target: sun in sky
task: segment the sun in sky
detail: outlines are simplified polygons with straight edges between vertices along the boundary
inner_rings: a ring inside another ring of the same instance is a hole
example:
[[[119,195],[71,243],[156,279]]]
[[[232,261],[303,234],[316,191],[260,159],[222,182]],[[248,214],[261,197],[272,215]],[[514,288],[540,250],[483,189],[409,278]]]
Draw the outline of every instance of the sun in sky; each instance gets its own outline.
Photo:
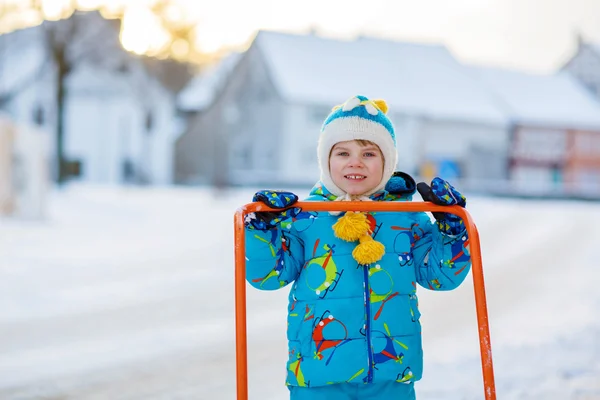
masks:
[[[146,7],[140,5],[127,8],[124,12],[122,22],[121,42],[125,49],[139,54],[156,53],[169,41],[168,33],[160,28],[160,24],[155,15]]]
[[[161,29],[160,22],[150,9],[156,0],[76,0],[76,7],[81,10],[100,10],[105,17],[121,17],[122,23],[121,41],[125,49],[140,54],[157,53],[169,40],[168,33]],[[55,20],[62,18],[72,9],[73,4],[72,0],[41,0],[43,14],[46,19]]]

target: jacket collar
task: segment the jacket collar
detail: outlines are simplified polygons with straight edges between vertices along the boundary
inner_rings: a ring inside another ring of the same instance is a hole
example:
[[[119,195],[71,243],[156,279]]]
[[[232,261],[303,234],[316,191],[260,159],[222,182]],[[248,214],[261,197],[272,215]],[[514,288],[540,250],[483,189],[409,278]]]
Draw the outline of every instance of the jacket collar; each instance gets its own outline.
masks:
[[[324,201],[335,201],[338,197],[329,191],[321,181],[318,181],[313,187],[310,192],[309,196],[315,196],[322,197]],[[381,190],[374,193],[368,197],[373,201],[380,201],[384,199],[388,193],[386,190]]]

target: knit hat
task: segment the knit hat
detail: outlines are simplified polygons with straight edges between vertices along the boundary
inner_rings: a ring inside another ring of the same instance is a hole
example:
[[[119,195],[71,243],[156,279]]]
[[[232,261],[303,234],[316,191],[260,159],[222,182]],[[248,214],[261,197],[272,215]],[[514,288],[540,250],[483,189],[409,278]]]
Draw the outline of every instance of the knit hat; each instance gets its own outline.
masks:
[[[334,183],[331,177],[329,163],[329,158],[331,150],[336,143],[354,140],[367,140],[376,144],[381,150],[384,160],[383,173],[381,182],[369,192],[363,194],[360,199],[371,200],[367,197],[384,188],[394,171],[397,161],[396,141],[393,125],[386,115],[387,111],[387,103],[382,100],[370,100],[363,96],[356,96],[346,101],[343,105],[336,106],[324,122],[318,144],[318,158],[321,171],[321,182],[330,192],[339,197],[335,200],[349,200],[349,196]],[[339,218],[332,227],[336,237],[349,242],[358,242],[352,253],[353,258],[361,265],[371,264],[380,260],[385,254],[385,246],[372,238],[373,230],[367,213],[349,211]]]
[[[331,177],[329,165],[330,152],[334,145],[340,142],[355,140],[367,140],[376,144],[380,149],[384,158],[384,164],[382,181],[370,192],[364,194],[367,196],[383,189],[395,170],[397,159],[396,141],[394,128],[392,123],[386,115],[388,109],[385,100],[371,100],[363,96],[354,96],[341,105],[335,107],[326,119],[322,127],[317,149],[319,165],[321,172],[321,181],[330,192],[337,196],[344,196],[345,192],[335,185]]]

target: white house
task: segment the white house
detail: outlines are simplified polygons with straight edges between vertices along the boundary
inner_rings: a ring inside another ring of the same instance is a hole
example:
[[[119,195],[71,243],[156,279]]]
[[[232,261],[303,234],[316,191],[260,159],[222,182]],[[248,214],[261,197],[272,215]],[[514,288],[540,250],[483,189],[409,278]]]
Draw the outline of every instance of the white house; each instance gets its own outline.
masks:
[[[332,106],[340,103],[357,94],[386,100],[397,131],[399,159],[398,168],[411,173],[437,173],[440,165],[452,165],[461,179],[476,179],[486,177],[501,179],[505,173],[504,162],[508,145],[507,118],[490,95],[443,46],[405,43],[369,38],[346,41],[329,39],[313,35],[304,36],[273,32],[261,31],[232,71],[212,104],[192,119],[186,132],[179,138],[178,143],[187,143],[176,151],[176,159],[192,153],[203,162],[178,172],[181,182],[211,181],[218,184],[313,183],[318,177],[316,146],[321,125]],[[483,163],[497,168],[482,169]]]
[[[68,79],[69,97],[67,102],[66,151],[70,159],[81,160],[81,179],[88,182],[107,183],[141,182],[155,184],[169,184],[172,179],[172,165],[174,133],[175,96],[162,86],[160,82],[146,73],[141,65],[133,63],[127,73],[118,73],[97,69],[89,65],[82,66]]]
[[[473,74],[487,87],[493,92],[499,104],[510,118],[512,127],[511,142],[509,156],[509,176],[520,192],[527,191],[545,191],[549,190],[579,194],[586,191],[600,196],[600,103],[579,82],[566,72],[549,75],[541,75],[494,68],[472,67]]]
[[[45,49],[45,44],[41,37],[41,27],[34,29],[26,29],[8,34],[0,35],[0,108],[6,112],[17,122],[35,125],[49,131],[53,131],[56,123],[56,107],[54,95],[56,91],[56,85],[53,77],[55,73],[54,65],[49,59]]]
[[[119,42],[119,26],[115,21],[103,19],[98,13],[76,13],[71,18],[78,18],[78,31],[69,44],[69,57],[74,57],[74,68],[67,77],[64,131],[64,146],[66,159],[80,163],[80,174],[74,178],[86,182],[109,184],[132,182],[162,184],[171,183],[174,133],[175,96],[164,87],[160,81],[145,68],[141,58],[123,50]],[[18,122],[36,124],[52,132],[50,158],[55,159],[57,113],[56,90],[56,66],[46,45],[46,24],[0,36],[0,99],[7,98],[0,106]],[[53,24],[67,24],[71,21],[60,21]]]

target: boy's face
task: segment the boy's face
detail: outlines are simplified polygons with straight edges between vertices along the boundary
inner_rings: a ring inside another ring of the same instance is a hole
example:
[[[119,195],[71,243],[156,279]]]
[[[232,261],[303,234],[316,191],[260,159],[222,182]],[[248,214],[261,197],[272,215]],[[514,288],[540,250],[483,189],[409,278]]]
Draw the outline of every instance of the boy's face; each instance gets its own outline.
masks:
[[[373,144],[362,145],[358,142],[353,140],[338,143],[333,147],[330,155],[329,162],[330,174],[333,181],[338,188],[351,195],[361,195],[370,191],[380,184],[383,176],[384,159],[380,149],[377,145]]]

